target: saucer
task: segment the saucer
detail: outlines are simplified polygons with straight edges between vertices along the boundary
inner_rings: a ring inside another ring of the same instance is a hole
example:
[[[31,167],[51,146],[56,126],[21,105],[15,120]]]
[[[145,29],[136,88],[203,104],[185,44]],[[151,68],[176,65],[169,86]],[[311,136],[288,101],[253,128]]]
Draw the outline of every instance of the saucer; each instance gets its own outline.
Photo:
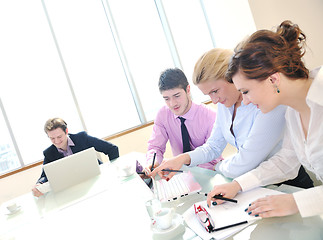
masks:
[[[134,175],[135,171],[136,172],[135,168],[132,169],[127,167],[120,167],[119,165],[118,169],[119,177],[129,177],[133,175]]]
[[[178,228],[179,226],[183,224],[183,221],[182,216],[178,214],[174,214],[174,217],[172,221],[172,225],[167,229],[160,229],[157,225],[156,221],[153,221],[151,225],[151,230],[152,230],[154,234],[166,234],[171,232]]]
[[[21,206],[18,206],[15,210],[10,212],[8,209],[6,214],[5,212],[6,215],[12,215],[20,211],[21,210]]]
[[[128,177],[134,175],[135,172],[126,173],[126,172],[122,174],[121,173],[121,177]]]

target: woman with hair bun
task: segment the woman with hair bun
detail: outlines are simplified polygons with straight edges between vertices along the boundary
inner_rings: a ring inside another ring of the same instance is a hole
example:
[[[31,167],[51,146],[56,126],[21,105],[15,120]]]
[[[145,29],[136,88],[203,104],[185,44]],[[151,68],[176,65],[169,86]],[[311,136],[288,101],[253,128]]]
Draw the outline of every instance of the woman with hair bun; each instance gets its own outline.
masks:
[[[236,88],[231,79],[226,79],[226,74],[233,51],[228,49],[214,48],[204,53],[198,60],[195,65],[193,75],[193,82],[201,91],[204,95],[209,95],[213,103],[217,105],[217,117],[216,122],[213,127],[211,135],[203,145],[193,150],[164,161],[154,170],[163,178],[170,179],[174,173],[169,173],[160,169],[180,169],[183,164],[191,166],[197,166],[211,161],[218,158],[223,152],[228,143],[237,149],[236,153],[219,162],[214,165],[214,170],[229,178],[235,178],[259,166],[260,163],[267,160],[274,155],[281,149],[283,136],[285,127],[285,117],[286,106],[278,106],[269,113],[264,115],[254,104],[244,104],[242,101],[242,94]],[[313,182],[308,175],[304,168],[299,168],[299,174],[293,179],[276,184],[286,184],[298,187],[307,188],[313,187]]]
[[[306,68],[302,58],[305,52],[304,48],[306,37],[297,24],[285,20],[279,26],[276,32],[265,30],[257,31],[235,49],[235,53],[230,63],[227,77],[232,79],[237,89],[242,93],[244,104],[250,102],[257,105],[263,113],[267,113],[279,105],[287,105],[286,117],[286,129],[282,149],[267,161],[263,162],[255,169],[235,179],[230,183],[216,186],[208,195],[207,201],[210,207],[211,200],[222,204],[222,202],[211,197],[217,194],[222,194],[226,197],[233,197],[240,191],[246,191],[255,187],[268,185],[295,177],[301,165],[314,174],[319,181],[323,182],[323,127],[322,123],[323,113],[323,68],[319,67],[311,72]],[[265,197],[252,202],[246,209],[247,214],[263,217],[284,216],[299,213],[304,217],[318,215],[323,213],[323,185],[292,193]]]

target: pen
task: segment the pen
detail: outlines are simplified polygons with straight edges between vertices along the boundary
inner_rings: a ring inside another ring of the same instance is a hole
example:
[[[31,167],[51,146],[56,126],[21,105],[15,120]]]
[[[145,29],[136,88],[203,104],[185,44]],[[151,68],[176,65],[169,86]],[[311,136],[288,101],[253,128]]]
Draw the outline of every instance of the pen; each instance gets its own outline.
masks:
[[[160,171],[171,172],[175,172],[182,173],[185,171],[181,170],[175,170],[167,169],[163,169]]]
[[[156,152],[154,152],[152,166],[151,167],[151,171],[153,171],[155,160],[156,156]]]
[[[156,152],[154,152],[152,165],[151,168],[151,173],[153,170],[156,156]],[[151,180],[148,184],[149,188],[153,187],[150,185],[152,185],[154,181],[153,182],[153,178],[151,178]],[[157,191],[155,190],[154,191],[155,197],[157,195]],[[155,189],[155,186],[153,186],[154,188]]]
[[[213,198],[217,199],[231,202],[235,203],[239,202],[235,199],[232,199],[224,197],[221,195],[214,195]]]
[[[163,169],[160,171],[172,172],[176,172],[183,173],[183,170],[173,170],[167,169]],[[154,169],[154,165],[156,157],[156,152],[154,152],[153,158],[152,165],[150,170],[153,171]],[[136,172],[139,174],[147,174],[144,172]]]
[[[252,223],[263,218],[259,217],[255,217],[255,218],[248,220],[247,220],[240,222],[225,226],[217,228],[213,228],[211,231],[213,232],[222,230],[233,227],[245,224]]]
[[[174,172],[182,173],[185,171],[181,170],[173,170],[167,169],[163,169],[160,171]],[[139,174],[145,174],[145,172],[136,172]]]
[[[218,231],[233,227],[238,226],[240,225],[250,223],[247,221],[243,221],[241,222],[240,222],[233,224],[217,228],[213,229],[212,228],[212,232]]]
[[[235,203],[239,202],[235,199],[232,199],[224,197],[221,195],[216,195],[212,197],[216,199],[232,202]],[[207,196],[207,193],[200,193],[199,191],[199,194],[205,194],[203,195]]]

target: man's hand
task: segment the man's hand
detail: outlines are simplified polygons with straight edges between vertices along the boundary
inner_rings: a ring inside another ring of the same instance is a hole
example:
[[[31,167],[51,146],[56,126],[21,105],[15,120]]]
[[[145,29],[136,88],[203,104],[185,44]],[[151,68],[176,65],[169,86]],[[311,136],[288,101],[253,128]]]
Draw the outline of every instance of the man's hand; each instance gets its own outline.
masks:
[[[37,185],[38,186],[42,185],[39,183],[37,184],[36,184],[32,190],[32,192],[35,197],[39,197],[43,195],[45,195],[37,189]]]
[[[146,173],[144,174],[140,174],[141,176],[141,178],[148,179],[151,173],[152,164],[148,166],[143,169],[142,171]],[[154,169],[159,166],[159,162],[158,164],[157,160],[154,164],[153,170]]]

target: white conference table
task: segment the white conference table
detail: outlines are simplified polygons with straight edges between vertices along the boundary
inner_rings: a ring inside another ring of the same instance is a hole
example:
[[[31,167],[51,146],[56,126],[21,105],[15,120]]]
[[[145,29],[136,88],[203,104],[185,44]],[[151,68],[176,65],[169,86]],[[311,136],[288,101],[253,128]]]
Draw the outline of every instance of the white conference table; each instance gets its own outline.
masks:
[[[122,162],[139,160],[143,158],[144,154],[134,152],[121,157],[110,164],[101,164],[101,174],[97,177],[56,194],[50,192],[39,198],[34,197],[29,193],[13,199],[17,203],[21,206],[21,210],[14,215],[7,215],[6,202],[0,208],[0,240],[37,239],[147,239],[200,239],[194,232],[184,225],[169,234],[155,235],[151,229],[151,222],[145,207],[145,202],[153,197],[153,193],[136,173],[128,177],[119,177],[118,167]],[[323,239],[323,219],[319,216],[302,219],[298,214],[290,217],[263,219],[249,226],[228,239],[259,239],[263,240],[270,239],[294,239]],[[190,170],[202,187],[202,192],[208,192],[217,184],[228,182],[230,180],[212,171],[196,167]],[[163,207],[173,207],[178,214],[182,214],[194,203],[206,199],[201,195],[197,194],[181,198],[175,201],[163,203]],[[285,192],[299,190],[294,188],[284,186],[281,190]]]
[[[298,214],[284,217],[277,217],[262,219],[248,226],[239,232],[226,239],[231,240],[244,240],[248,239],[255,240],[323,240],[323,215],[303,218]],[[215,172],[210,170],[196,167],[189,169],[193,174],[202,187],[202,192],[208,192],[212,189],[214,185],[229,182],[230,180]],[[166,203],[165,206],[170,206],[175,208],[179,214],[182,214],[195,203],[206,199],[207,198],[197,194],[194,196],[186,197],[170,203]],[[287,185],[282,185],[278,187],[274,185],[267,186],[267,188],[279,191],[283,193],[291,193],[302,190],[299,188]],[[177,238],[180,239],[192,239],[190,238]],[[186,231],[190,231],[186,227]],[[196,239],[201,239],[197,237]]]

